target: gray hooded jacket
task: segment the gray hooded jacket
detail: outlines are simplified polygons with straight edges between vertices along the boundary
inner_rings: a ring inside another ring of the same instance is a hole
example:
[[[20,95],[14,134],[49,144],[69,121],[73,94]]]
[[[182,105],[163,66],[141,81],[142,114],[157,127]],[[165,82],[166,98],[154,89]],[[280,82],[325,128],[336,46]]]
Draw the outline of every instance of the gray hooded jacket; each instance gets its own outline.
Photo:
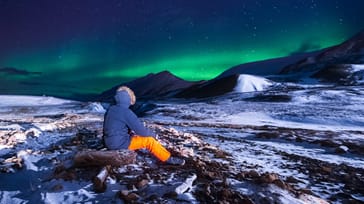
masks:
[[[103,128],[104,134],[104,142],[107,148],[112,150],[119,149],[127,149],[130,144],[131,138],[128,132],[131,130],[135,132],[136,135],[143,136],[150,136],[155,137],[154,133],[145,127],[135,114],[129,109],[131,103],[131,99],[127,91],[118,91],[115,96],[116,104],[109,107],[109,108],[105,115]]]

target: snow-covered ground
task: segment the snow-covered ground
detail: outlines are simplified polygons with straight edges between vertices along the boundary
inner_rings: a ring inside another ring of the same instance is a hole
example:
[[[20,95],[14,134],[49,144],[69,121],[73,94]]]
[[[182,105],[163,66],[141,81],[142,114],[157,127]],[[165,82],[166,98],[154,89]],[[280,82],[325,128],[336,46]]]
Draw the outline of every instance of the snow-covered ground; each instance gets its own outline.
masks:
[[[43,200],[46,203],[70,203],[81,202],[97,198],[98,195],[93,193],[89,183],[76,182],[72,183],[67,183],[60,181],[53,180],[48,183],[42,183],[48,179],[54,170],[54,163],[55,159],[70,152],[65,150],[52,152],[48,151],[63,142],[69,140],[76,135],[78,131],[85,123],[98,124],[102,121],[103,110],[100,104],[94,103],[87,104],[78,102],[43,96],[0,96],[0,164],[0,182],[0,203],[38,203]],[[50,189],[56,185],[55,183],[63,183],[63,188],[61,192],[53,192]],[[19,165],[20,170],[15,169],[13,164],[16,159],[22,159],[23,170]]]
[[[363,189],[351,190],[349,186],[357,181],[345,181],[330,171],[340,171],[341,177],[346,174],[357,173],[362,179],[358,178],[363,186],[364,158],[364,88],[359,86],[345,87],[287,84],[264,91],[252,93],[236,93],[206,100],[183,101],[171,103],[165,102],[158,102],[158,108],[150,112],[148,119],[152,121],[157,121],[161,124],[168,125],[181,131],[188,132],[198,135],[205,140],[232,154],[235,159],[237,168],[254,169],[264,172],[274,172],[286,178],[293,178],[297,181],[292,185],[296,188],[309,189],[313,194],[337,203],[342,202],[341,198],[346,196],[353,197],[363,202],[364,198]],[[308,165],[319,166],[328,166],[332,179],[327,179],[325,171],[319,168],[313,169]],[[239,188],[247,188],[242,183]],[[352,169],[347,171],[340,169]]]
[[[149,111],[144,119],[147,123],[161,125],[174,131],[180,131],[182,135],[189,135],[216,146],[231,154],[231,161],[216,159],[225,164],[232,162],[231,177],[225,182],[237,191],[253,199],[262,196],[280,203],[311,203],[291,192],[301,192],[325,199],[333,203],[339,203],[349,201],[363,202],[364,168],[364,88],[359,86],[336,87],[319,85],[272,84],[262,78],[262,89],[256,89],[245,92],[241,88],[246,86],[239,85],[240,90],[220,97],[206,99],[162,101],[150,101],[157,105],[156,109]],[[81,131],[84,125],[102,134],[103,108],[97,103],[83,103],[58,99],[49,97],[11,96],[0,96],[0,137],[1,141],[0,154],[1,170],[8,173],[0,173],[0,203],[32,203],[42,201],[46,203],[101,202],[123,202],[119,199],[115,199],[115,193],[127,187],[112,179],[108,180],[108,191],[100,194],[94,193],[90,182],[82,181],[67,182],[60,180],[48,179],[54,170],[54,164],[59,158],[68,156],[73,147],[58,147],[59,144],[72,138]],[[250,181],[250,176],[240,180],[238,176],[250,171],[256,171],[258,175],[272,174],[277,176],[284,184],[258,184]],[[25,167],[18,170],[8,164],[16,162],[20,157]],[[206,152],[204,158],[210,153]]]

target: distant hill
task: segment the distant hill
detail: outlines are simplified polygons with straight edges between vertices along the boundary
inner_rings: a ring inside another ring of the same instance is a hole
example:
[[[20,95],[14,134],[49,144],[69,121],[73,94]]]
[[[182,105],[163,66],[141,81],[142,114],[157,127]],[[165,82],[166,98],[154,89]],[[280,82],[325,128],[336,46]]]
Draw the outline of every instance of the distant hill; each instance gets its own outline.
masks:
[[[130,87],[134,91],[137,98],[149,98],[161,96],[165,96],[169,94],[173,94],[178,91],[189,87],[193,85],[201,83],[202,82],[192,82],[184,80],[178,77],[167,71],[163,71],[156,74],[149,74],[145,76],[132,81],[120,84],[109,89],[100,94],[96,99],[97,101],[112,102],[115,94],[116,89],[120,86],[124,85]]]
[[[318,71],[318,69],[323,68],[328,65],[343,64],[364,64],[364,31],[361,32],[344,42],[340,44],[327,49],[323,52],[319,54],[312,56],[308,57],[286,67],[282,69],[280,73],[283,74],[295,73],[299,72]]]
[[[274,84],[274,82],[269,80],[265,78],[252,75],[242,74],[231,75],[226,77],[218,78],[199,84],[189,87],[176,94],[175,97],[184,98],[203,98],[217,96],[225,94],[231,92],[247,92],[262,91],[270,86]]]
[[[263,76],[279,74],[283,68],[302,59],[306,58],[310,56],[314,56],[323,51],[321,49],[320,51],[316,51],[312,52],[296,54],[290,56],[271,59],[242,64],[233,67],[225,71],[216,78],[222,78],[230,75],[239,74],[246,74]]]
[[[234,74],[236,75],[231,75],[226,77],[218,78],[193,85],[181,91],[175,95],[173,96],[180,98],[202,98],[215,96],[222,95],[229,92],[233,91],[237,84],[238,79],[240,75]]]
[[[118,85],[102,93],[98,98],[99,101],[112,101],[116,89],[121,85],[126,85],[133,89],[138,98],[152,98],[162,96],[166,97],[189,98],[203,98],[221,95],[233,91],[240,83],[247,87],[258,87],[264,84],[270,84],[263,78],[257,81],[258,77],[250,77],[248,75],[256,75],[265,76],[271,79],[281,81],[294,79],[298,81],[305,77],[309,77],[316,78],[322,81],[351,85],[364,83],[364,46],[364,30],[358,34],[346,41],[336,46],[313,52],[292,55],[290,56],[248,63],[235,66],[225,71],[217,77],[208,81],[190,82],[177,77],[167,71],[165,71],[155,74],[151,74],[133,81]],[[245,74],[247,77],[241,77]]]
[[[348,84],[355,84],[355,81],[346,80],[349,79],[356,80],[363,76],[361,69],[358,69],[358,66],[364,64],[364,31],[362,31],[344,42],[336,46],[331,47],[320,53],[314,56],[308,57],[285,67],[281,70],[280,74],[287,75],[297,75],[298,78],[299,75],[318,79],[322,81],[329,82],[340,83],[344,82]]]

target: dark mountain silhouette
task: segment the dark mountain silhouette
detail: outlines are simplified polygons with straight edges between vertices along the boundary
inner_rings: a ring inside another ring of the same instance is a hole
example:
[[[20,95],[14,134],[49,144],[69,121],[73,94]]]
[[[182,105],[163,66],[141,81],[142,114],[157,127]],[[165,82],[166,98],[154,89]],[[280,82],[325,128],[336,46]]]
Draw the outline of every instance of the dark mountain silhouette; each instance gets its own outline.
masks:
[[[290,65],[283,68],[280,74],[309,74],[309,76],[316,78],[330,80],[328,81],[337,80],[347,77],[350,73],[350,69],[345,65],[352,64],[364,64],[364,31],[361,32],[349,39],[338,45],[331,47],[320,53],[314,56],[311,56],[301,60],[296,63]],[[327,76],[324,74],[327,73]]]
[[[186,81],[178,77],[167,71],[163,71],[156,74],[149,74],[145,76],[132,81],[120,84],[110,89],[105,91],[100,95],[98,96],[96,100],[105,102],[109,102],[113,101],[113,98],[116,90],[119,86],[124,85],[130,87],[134,91],[137,98],[152,98],[160,96],[172,95],[179,90],[184,89],[193,85],[201,83],[202,82],[194,82]]]
[[[32,75],[39,75],[43,73],[39,72],[30,72],[25,70],[19,69],[12,67],[2,67],[4,68],[0,68],[0,74],[3,73],[1,74],[14,75],[25,75],[23,76]]]
[[[215,96],[222,95],[226,93],[231,92],[236,87],[239,75],[235,74],[236,75],[231,75],[226,77],[218,78],[194,85],[187,88],[176,94],[175,97],[182,98],[202,98]]]
[[[310,56],[314,56],[323,51],[324,50],[320,50],[318,51],[310,52],[291,55],[290,56],[271,59],[242,64],[233,67],[225,71],[216,78],[222,78],[230,75],[241,74],[247,74],[264,76],[269,75],[274,75],[280,73],[280,72],[284,67],[296,62],[302,59],[306,58]]]
[[[350,64],[335,64],[333,65],[328,65],[324,68],[320,69],[318,72],[314,73],[311,77],[320,79],[323,82],[335,83],[341,85],[357,85],[364,84],[364,65]]]
[[[127,83],[121,84],[128,86],[133,89],[138,97],[152,98],[158,96],[164,96],[182,98],[201,98],[217,96],[230,92],[237,86],[240,74],[261,75],[265,76],[271,79],[283,81],[286,80],[299,80],[304,77],[309,77],[318,78],[323,81],[332,82],[351,85],[360,83],[364,83],[364,66],[360,66],[364,61],[364,31],[363,31],[339,45],[313,52],[296,54],[290,56],[248,63],[235,66],[225,71],[217,77],[209,81],[189,82],[181,79],[166,71],[155,74],[150,74],[146,76]],[[98,99],[101,101],[112,101],[116,89],[119,85],[102,93]]]

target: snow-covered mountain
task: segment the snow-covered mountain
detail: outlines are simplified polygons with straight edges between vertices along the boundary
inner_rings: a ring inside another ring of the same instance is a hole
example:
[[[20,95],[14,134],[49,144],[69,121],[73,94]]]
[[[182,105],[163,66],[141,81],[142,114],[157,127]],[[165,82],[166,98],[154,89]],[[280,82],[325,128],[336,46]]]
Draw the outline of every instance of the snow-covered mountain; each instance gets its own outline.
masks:
[[[258,78],[255,76],[265,76],[272,80],[287,81],[301,81],[311,77],[323,82],[336,83],[344,85],[352,85],[363,84],[364,70],[363,72],[364,56],[364,30],[350,39],[338,45],[318,51],[307,53],[297,54],[285,57],[278,58],[243,64],[230,68],[215,78],[207,81],[189,82],[175,76],[167,71],[162,72],[155,74],[150,74],[146,76],[124,84],[132,88],[135,92],[138,98],[152,98],[158,96],[164,96],[182,98],[201,98],[217,96],[232,92],[238,89],[242,92],[257,91],[263,90],[263,87],[270,87],[265,84],[273,84],[267,79]],[[118,85],[102,93],[98,98],[99,101],[112,101],[114,93]]]
[[[312,75],[312,77],[317,78],[324,82],[328,82],[335,83],[342,85],[359,85],[364,84],[364,64],[336,64],[332,65],[329,65]]]
[[[180,98],[203,98],[216,96],[223,95],[230,92],[246,92],[261,91],[267,88],[275,82],[273,82],[265,78],[252,75],[242,74],[240,75],[236,74],[225,77],[221,78],[216,78],[207,82],[195,85],[183,90],[174,96]]]
[[[249,75],[243,74],[239,76],[236,87],[235,86],[234,91],[239,92],[247,92],[262,91],[274,84],[274,82],[265,78],[251,75]]]
[[[230,75],[237,74],[247,74],[263,76],[270,75],[278,74],[281,70],[283,68],[302,59],[312,56],[316,55],[321,52],[323,51],[321,49],[320,51],[316,51],[312,52],[296,54],[284,57],[270,59],[242,64],[235,66],[225,71],[216,78],[222,78]]]
[[[216,78],[202,83],[196,84],[183,90],[175,95],[175,97],[182,98],[202,98],[215,96],[222,95],[229,92],[233,91],[237,84],[238,79],[240,75],[231,75],[226,77],[220,78]]]
[[[322,81],[329,82],[333,82],[341,84],[344,82],[346,84],[356,84],[360,83],[362,76],[363,78],[362,69],[357,69],[357,67],[363,66],[364,62],[364,30],[348,40],[336,46],[329,48],[322,52],[317,55],[308,57],[302,60],[290,65],[283,68],[280,74],[287,75],[294,75],[297,77],[307,77],[316,78]]]
[[[146,76],[114,87],[102,93],[96,100],[106,102],[112,102],[115,91],[120,85],[125,85],[133,89],[138,98],[174,97],[181,98],[204,98],[222,95],[233,91],[242,92],[261,91],[272,84],[273,82],[264,78],[245,74],[240,75],[236,74],[225,77],[218,77],[214,79],[206,81],[189,82],[179,78],[166,71],[155,74],[149,74]]]

